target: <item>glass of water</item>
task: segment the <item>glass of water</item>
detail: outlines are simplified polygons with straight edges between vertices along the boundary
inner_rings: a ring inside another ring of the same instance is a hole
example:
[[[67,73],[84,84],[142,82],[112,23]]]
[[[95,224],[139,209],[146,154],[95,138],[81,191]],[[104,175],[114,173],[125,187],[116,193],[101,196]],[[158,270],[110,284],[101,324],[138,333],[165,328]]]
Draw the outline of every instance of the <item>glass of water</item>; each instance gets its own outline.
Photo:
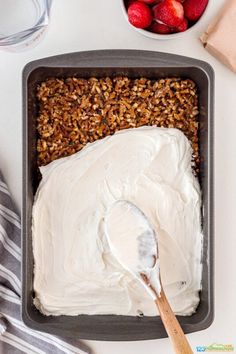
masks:
[[[38,43],[38,42],[43,36],[49,23],[49,18],[52,0],[0,0],[0,49],[11,51],[20,51],[29,48]]]

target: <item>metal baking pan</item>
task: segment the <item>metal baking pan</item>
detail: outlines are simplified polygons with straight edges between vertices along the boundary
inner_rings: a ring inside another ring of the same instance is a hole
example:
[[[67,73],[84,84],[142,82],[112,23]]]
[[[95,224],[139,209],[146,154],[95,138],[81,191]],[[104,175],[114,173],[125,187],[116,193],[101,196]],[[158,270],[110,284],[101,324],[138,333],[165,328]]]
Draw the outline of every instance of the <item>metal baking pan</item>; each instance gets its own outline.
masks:
[[[36,142],[37,138],[36,125],[37,108],[36,89],[37,84],[49,77],[65,77],[74,76],[87,78],[93,76],[97,77],[123,75],[133,78],[142,76],[154,79],[171,76],[193,79],[198,87],[200,110],[200,130],[199,134],[200,142],[200,182],[202,190],[202,222],[204,234],[202,288],[199,305],[196,312],[191,316],[178,316],[185,333],[195,332],[209,327],[213,320],[214,314],[214,200],[213,169],[213,149],[214,127],[213,123],[214,91],[214,73],[211,67],[203,61],[175,55],[148,51],[130,50],[101,50],[66,54],[34,61],[26,65],[23,72],[23,198],[22,221],[22,250],[23,254],[22,267],[22,317],[25,324],[32,329],[67,336],[85,339],[122,341],[123,340],[142,340],[162,338],[167,336],[166,332],[159,317],[139,317],[110,315],[49,316],[42,315],[33,304],[33,257],[32,250],[31,217],[33,198],[39,182],[36,158]]]

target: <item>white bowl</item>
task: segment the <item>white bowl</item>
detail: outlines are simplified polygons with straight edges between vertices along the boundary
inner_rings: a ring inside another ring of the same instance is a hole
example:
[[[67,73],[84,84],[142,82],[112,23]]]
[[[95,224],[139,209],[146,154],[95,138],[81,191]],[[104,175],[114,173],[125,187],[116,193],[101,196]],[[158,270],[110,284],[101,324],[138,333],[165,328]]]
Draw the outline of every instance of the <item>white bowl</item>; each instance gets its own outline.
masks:
[[[129,21],[128,20],[127,10],[125,4],[125,0],[120,0],[121,5],[123,13],[127,21],[131,27],[139,33],[147,37],[154,39],[162,40],[169,39],[174,39],[184,35],[187,33],[188,33],[193,29],[197,28],[202,20],[207,14],[207,13],[209,10],[209,4],[210,0],[209,0],[204,12],[198,21],[184,32],[180,32],[169,34],[161,34],[153,33],[147,30],[143,29],[136,28],[135,26],[131,25]]]

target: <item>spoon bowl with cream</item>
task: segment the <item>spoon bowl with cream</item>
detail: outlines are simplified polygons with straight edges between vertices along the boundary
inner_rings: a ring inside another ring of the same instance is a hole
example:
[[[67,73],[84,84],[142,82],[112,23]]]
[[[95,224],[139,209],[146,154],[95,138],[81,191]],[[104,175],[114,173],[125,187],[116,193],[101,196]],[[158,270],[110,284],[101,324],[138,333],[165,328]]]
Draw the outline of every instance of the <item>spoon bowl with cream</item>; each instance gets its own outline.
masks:
[[[120,264],[136,278],[140,281],[157,305],[160,315],[166,330],[172,342],[176,354],[188,354],[193,352],[176,317],[171,308],[166,297],[161,283],[160,270],[160,265],[158,251],[158,241],[155,232],[144,213],[135,205],[125,200],[118,200],[112,204],[105,217],[105,234],[111,251]]]

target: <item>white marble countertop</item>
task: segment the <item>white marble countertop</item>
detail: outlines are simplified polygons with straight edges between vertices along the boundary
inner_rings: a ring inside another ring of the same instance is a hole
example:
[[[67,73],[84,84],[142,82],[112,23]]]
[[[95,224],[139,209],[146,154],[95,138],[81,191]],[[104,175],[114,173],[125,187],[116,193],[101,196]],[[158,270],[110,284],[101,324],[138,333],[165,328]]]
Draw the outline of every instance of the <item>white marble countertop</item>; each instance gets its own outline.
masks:
[[[236,347],[236,258],[235,254],[236,246],[236,136],[236,74],[234,74],[206,52],[198,39],[199,35],[204,31],[207,25],[223,4],[225,0],[211,0],[209,13],[204,19],[200,27],[187,34],[183,38],[167,41],[153,40],[142,36],[128,26],[123,16],[119,0],[89,0],[56,0],[53,5],[51,22],[49,30],[43,41],[35,48],[23,53],[14,53],[0,52],[0,167],[8,183],[13,196],[19,210],[21,202],[22,160],[21,150],[22,146],[22,120],[21,81],[22,69],[27,62],[40,58],[58,54],[77,51],[101,49],[142,49],[180,54],[204,60],[211,64],[215,70],[216,80],[215,121],[215,183],[216,211],[215,225],[216,231],[215,252],[215,321],[209,329],[188,335],[190,341],[196,353],[196,346],[209,345],[213,343],[232,344]],[[142,354],[148,350],[148,354],[171,354],[172,350],[168,339],[162,339],[143,342],[94,342],[88,341],[95,353],[104,354]]]

